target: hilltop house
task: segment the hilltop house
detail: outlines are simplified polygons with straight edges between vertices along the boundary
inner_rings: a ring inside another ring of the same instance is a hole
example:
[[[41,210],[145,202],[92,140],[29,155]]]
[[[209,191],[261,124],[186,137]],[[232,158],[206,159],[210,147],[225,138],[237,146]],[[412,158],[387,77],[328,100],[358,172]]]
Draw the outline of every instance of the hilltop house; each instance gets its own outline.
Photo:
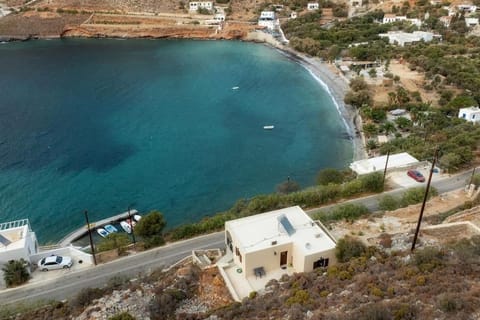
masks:
[[[214,9],[213,8],[213,2],[209,1],[205,1],[201,2],[190,2],[189,5],[189,10],[192,11],[196,11],[200,8],[210,10]]]
[[[227,264],[219,267],[234,297],[241,299],[252,291],[260,290],[267,280],[280,278],[284,274],[295,272],[307,272],[319,267],[325,267],[336,262],[334,251],[336,246],[336,241],[321,224],[313,221],[299,206],[295,206],[252,216],[225,222],[225,240],[227,248]]]
[[[276,29],[278,23],[275,12],[273,11],[262,11],[258,21],[258,25],[262,27],[266,27],[267,29],[272,30]]]
[[[440,35],[436,35],[430,32],[420,31],[415,31],[412,33],[408,33],[400,31],[390,31],[386,33],[379,34],[380,37],[385,37],[389,39],[389,44],[394,44],[400,46],[404,46],[413,44],[422,41],[429,42],[436,38],[440,38]]]
[[[459,109],[458,119],[459,118],[461,118],[474,123],[480,122],[480,108],[472,106],[473,107],[463,108]]]
[[[313,3],[308,3],[307,6],[307,10],[310,11],[314,11],[319,9],[319,3],[315,2]]]
[[[467,27],[474,27],[478,25],[479,23],[479,19],[477,18],[465,18],[465,23]]]

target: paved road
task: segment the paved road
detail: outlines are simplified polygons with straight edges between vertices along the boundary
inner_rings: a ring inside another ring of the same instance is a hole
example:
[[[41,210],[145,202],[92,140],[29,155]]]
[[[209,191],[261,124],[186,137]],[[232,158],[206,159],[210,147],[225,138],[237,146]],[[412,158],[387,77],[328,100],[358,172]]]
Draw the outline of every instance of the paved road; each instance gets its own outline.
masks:
[[[469,183],[472,172],[472,170],[469,170],[453,176],[443,178],[436,181],[432,181],[432,185],[436,188],[439,194],[450,191],[459,189],[465,187],[465,185]],[[371,212],[379,210],[378,205],[378,200],[386,195],[391,195],[396,197],[400,197],[409,189],[403,188],[399,188],[381,194],[377,194],[361,198],[341,202],[341,204],[362,204],[366,206]],[[311,214],[324,211],[328,211],[335,207],[338,203],[306,211]],[[425,184],[419,185],[420,186],[426,186],[426,182]],[[479,170],[475,171],[480,173],[480,172]]]
[[[111,277],[116,276],[133,276],[171,265],[191,254],[194,249],[218,248],[224,246],[224,232],[215,233],[183,241],[170,244],[163,247],[140,253],[87,269],[75,271],[57,279],[34,283],[22,287],[0,291],[0,306],[20,302],[25,303],[30,301],[51,299],[58,300],[66,299],[75,296],[82,288],[96,287],[100,287],[106,284]]]
[[[100,287],[107,283],[112,276],[133,276],[170,265],[191,254],[193,249],[200,249],[224,247],[224,232],[218,232],[211,234],[170,244],[163,247],[140,253],[87,269],[75,271],[64,276],[53,280],[34,283],[17,288],[0,291],[0,305],[46,299],[61,300],[75,296],[81,289],[91,287]],[[440,193],[461,188],[469,181],[472,172],[471,170],[461,174],[439,180],[433,184]],[[343,202],[346,203],[362,203],[373,211],[378,209],[378,199],[386,194],[400,196],[406,189],[398,189],[381,194]],[[309,213],[326,210],[335,205],[330,205],[317,209],[309,210]]]

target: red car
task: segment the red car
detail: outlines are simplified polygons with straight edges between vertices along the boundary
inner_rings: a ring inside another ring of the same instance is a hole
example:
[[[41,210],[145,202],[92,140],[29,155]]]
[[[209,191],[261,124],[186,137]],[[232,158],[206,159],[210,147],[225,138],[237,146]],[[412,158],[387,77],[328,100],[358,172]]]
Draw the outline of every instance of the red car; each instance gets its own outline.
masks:
[[[408,170],[407,175],[409,176],[418,182],[425,182],[425,178],[424,177],[419,171],[415,170]]]

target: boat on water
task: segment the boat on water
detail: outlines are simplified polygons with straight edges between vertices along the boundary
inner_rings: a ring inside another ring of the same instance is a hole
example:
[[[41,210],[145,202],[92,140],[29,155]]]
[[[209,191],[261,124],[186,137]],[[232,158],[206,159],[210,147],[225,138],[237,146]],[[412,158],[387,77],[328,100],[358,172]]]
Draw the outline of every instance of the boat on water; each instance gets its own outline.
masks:
[[[266,130],[270,130],[274,129],[274,125],[265,125],[263,128]]]
[[[130,234],[132,231],[132,226],[126,221],[122,221],[121,220],[120,225],[125,232]]]
[[[240,88],[238,86],[234,86],[233,88],[232,86],[232,90],[237,90]]]
[[[138,222],[139,220],[140,222],[141,216],[137,214],[136,214],[133,216],[134,221]]]
[[[98,234],[102,237],[104,238],[110,233],[107,231],[103,228],[98,228],[96,229]]]
[[[118,229],[112,225],[110,224],[108,224],[104,226],[104,229],[109,233],[113,233],[118,232]]]

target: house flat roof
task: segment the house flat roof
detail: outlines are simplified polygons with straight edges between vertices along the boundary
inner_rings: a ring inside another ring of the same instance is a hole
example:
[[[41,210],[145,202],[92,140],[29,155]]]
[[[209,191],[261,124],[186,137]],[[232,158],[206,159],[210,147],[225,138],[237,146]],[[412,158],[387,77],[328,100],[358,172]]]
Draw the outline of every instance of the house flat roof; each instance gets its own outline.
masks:
[[[336,244],[299,206],[295,206],[238,219],[226,222],[226,227],[235,237],[240,243],[243,252],[248,253],[263,250],[273,246],[291,243],[305,255],[313,254],[317,252],[321,252],[335,248]]]
[[[385,166],[387,155],[356,161],[350,164],[350,168],[359,175],[366,174],[374,172],[383,170]],[[419,162],[418,160],[407,153],[400,153],[398,154],[394,154],[389,156],[388,169],[406,166],[414,164]]]

